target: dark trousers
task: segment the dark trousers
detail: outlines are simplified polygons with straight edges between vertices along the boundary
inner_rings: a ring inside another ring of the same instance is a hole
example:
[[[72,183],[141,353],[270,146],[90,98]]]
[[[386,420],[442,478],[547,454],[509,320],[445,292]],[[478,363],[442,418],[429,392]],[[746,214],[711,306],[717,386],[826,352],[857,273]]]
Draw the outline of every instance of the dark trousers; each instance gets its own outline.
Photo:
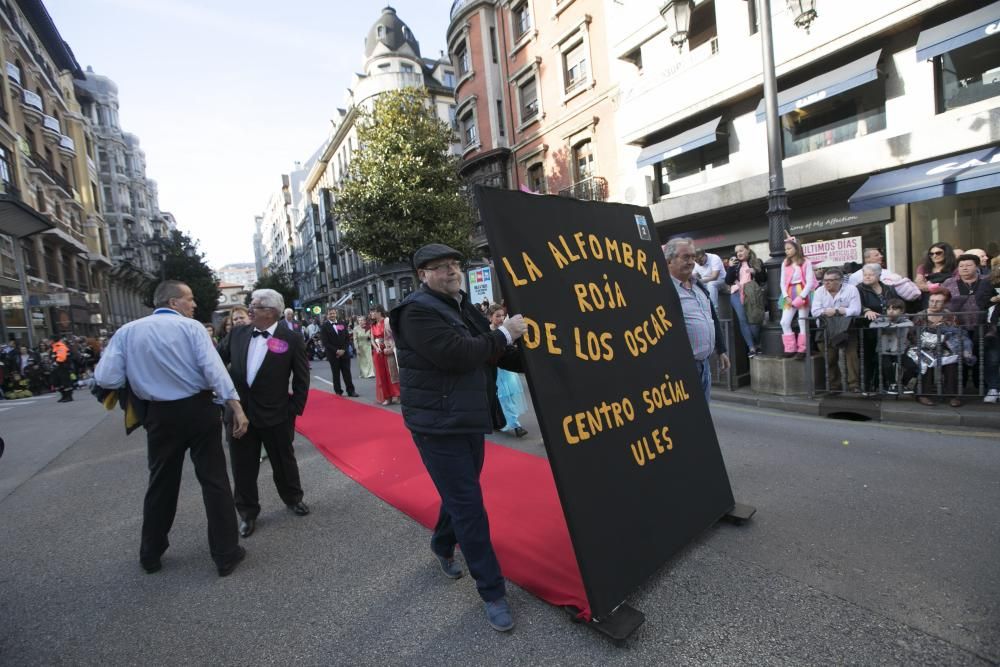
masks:
[[[343,386],[345,386],[348,394],[355,394],[355,388],[351,377],[350,360],[350,355],[346,352],[338,358],[335,351],[330,351],[328,359],[331,368],[332,380],[334,384],[335,393],[339,395],[343,393],[341,378],[341,374],[343,377]]]
[[[260,508],[257,481],[260,465],[260,449],[262,444],[271,464],[274,483],[280,497],[286,505],[293,505],[301,501],[303,497],[298,467],[292,446],[293,432],[290,421],[273,426],[258,427],[251,424],[243,438],[234,439],[229,435],[230,456],[233,474],[235,506],[240,516],[247,519],[256,519],[260,512]]]
[[[443,557],[452,557],[456,545],[460,546],[481,598],[485,601],[493,601],[505,596],[505,583],[490,539],[489,524],[479,480],[484,461],[484,435],[434,435],[411,433],[425,466],[441,498],[441,508],[431,541],[432,552]]]
[[[208,540],[213,559],[219,567],[231,561],[238,550],[237,520],[233,510],[233,500],[221,438],[219,408],[213,403],[211,394],[204,392],[191,397],[175,401],[149,403],[144,424],[147,432],[149,483],[144,502],[140,559],[144,562],[156,561],[169,546],[168,535],[175,517],[185,452],[189,450],[195,473],[200,484],[208,522]]]

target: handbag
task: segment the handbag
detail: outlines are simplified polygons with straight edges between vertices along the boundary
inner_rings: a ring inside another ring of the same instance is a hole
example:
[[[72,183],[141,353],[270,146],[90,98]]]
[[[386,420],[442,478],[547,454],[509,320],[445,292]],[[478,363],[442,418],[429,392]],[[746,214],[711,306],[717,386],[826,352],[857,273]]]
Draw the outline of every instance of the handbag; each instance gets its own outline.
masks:
[[[748,324],[759,325],[763,323],[765,310],[763,289],[760,284],[752,280],[743,286],[743,306]]]

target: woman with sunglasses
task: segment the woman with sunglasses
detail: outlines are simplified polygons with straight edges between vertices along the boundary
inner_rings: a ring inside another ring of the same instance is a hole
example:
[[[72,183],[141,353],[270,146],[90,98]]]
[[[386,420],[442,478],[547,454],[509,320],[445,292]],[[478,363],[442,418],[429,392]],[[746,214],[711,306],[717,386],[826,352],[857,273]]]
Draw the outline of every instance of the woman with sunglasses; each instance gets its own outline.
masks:
[[[915,283],[922,293],[922,306],[926,309],[930,295],[936,293],[942,286],[945,280],[957,275],[957,263],[953,247],[945,242],[938,242],[931,245],[923,262],[917,267]]]

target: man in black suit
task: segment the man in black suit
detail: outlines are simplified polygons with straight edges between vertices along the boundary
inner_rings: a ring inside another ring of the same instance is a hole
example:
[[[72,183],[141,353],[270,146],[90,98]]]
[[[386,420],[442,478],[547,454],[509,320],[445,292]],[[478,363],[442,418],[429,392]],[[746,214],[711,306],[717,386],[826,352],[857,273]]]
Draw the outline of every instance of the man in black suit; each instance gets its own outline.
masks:
[[[299,334],[279,324],[284,299],[274,290],[262,289],[253,292],[250,307],[251,326],[238,327],[227,337],[228,345],[222,346],[219,351],[229,370],[250,424],[244,437],[230,439],[230,450],[235,490],[235,504],[240,517],[239,531],[242,538],[254,533],[256,519],[260,511],[257,481],[260,463],[259,452],[262,443],[272,466],[274,482],[281,498],[296,515],[305,516],[310,510],[302,501],[303,496],[298,469],[292,446],[295,416],[302,414],[305,407],[309,385],[309,373],[304,342]],[[287,392],[291,377],[292,393]]]
[[[327,319],[320,328],[320,334],[322,342],[327,353],[327,358],[330,364],[335,393],[342,396],[341,374],[349,397],[357,397],[351,376],[350,363],[350,357],[347,351],[350,338],[350,330],[345,322],[341,320],[337,309],[330,308],[327,314]]]

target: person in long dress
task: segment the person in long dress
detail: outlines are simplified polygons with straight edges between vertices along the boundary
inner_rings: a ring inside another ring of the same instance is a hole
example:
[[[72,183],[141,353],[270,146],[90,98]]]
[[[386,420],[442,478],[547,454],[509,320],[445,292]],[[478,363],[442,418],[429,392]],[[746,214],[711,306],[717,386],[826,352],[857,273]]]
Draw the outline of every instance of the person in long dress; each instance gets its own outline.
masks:
[[[358,362],[358,373],[360,378],[375,378],[375,373],[372,358],[372,335],[366,318],[358,315],[353,332],[354,345]]]
[[[497,367],[496,392],[506,423],[500,430],[520,438],[527,434],[527,430],[522,427],[519,421],[520,415],[524,413],[526,408],[524,394],[519,374]],[[493,304],[486,312],[491,325],[491,329],[495,330],[502,325],[506,318],[507,314],[505,307],[499,304]]]
[[[389,362],[389,355],[395,354],[390,345],[387,350],[385,334],[386,324],[386,310],[380,305],[374,305],[370,313],[370,317],[373,323],[371,328],[372,344],[372,360],[375,372],[376,386],[376,401],[383,405],[388,405],[393,402],[398,402],[400,393],[398,381],[393,383],[390,375]]]

